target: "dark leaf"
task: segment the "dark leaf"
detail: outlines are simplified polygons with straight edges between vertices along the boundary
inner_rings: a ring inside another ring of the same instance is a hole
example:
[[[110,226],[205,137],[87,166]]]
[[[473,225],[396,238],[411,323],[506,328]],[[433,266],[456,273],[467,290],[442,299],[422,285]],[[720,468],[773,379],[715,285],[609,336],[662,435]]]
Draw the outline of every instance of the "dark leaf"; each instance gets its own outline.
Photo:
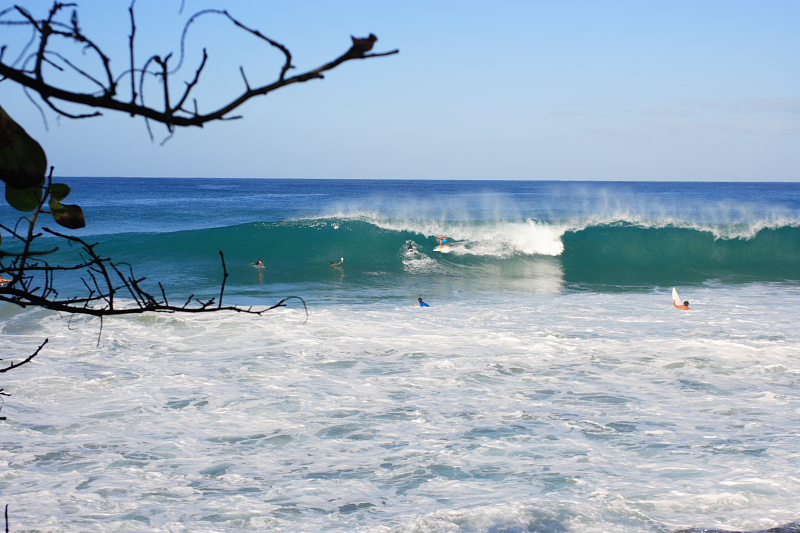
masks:
[[[38,206],[43,194],[43,190],[41,186],[36,186],[24,188],[15,188],[7,184],[5,196],[8,203],[14,208],[20,211],[32,211]],[[44,180],[40,177],[40,183]]]
[[[25,189],[39,184],[43,181],[47,167],[47,161],[45,153],[41,146],[32,138],[0,107],[0,179],[10,186],[19,189]]]
[[[52,199],[50,201],[50,207],[54,218],[57,223],[62,226],[71,229],[79,229],[85,227],[86,223],[85,222],[84,213],[79,205],[62,204],[56,200]]]
[[[70,194],[71,190],[69,186],[65,184],[51,184],[50,190],[51,198],[59,202],[63,201],[66,197]]]

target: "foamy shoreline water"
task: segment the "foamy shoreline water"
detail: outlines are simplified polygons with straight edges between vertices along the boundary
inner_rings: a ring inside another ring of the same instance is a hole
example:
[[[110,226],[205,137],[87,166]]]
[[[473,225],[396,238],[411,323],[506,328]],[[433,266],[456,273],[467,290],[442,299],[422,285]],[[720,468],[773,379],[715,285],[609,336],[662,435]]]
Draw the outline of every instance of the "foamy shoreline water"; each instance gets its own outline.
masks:
[[[38,311],[4,312],[3,354],[52,339],[36,362],[7,375],[4,387],[13,393],[2,411],[9,419],[2,428],[3,493],[16,528],[33,531],[423,531],[668,531],[691,526],[739,530],[766,529],[800,517],[797,434],[800,419],[797,283],[696,287],[682,294],[693,302],[691,313],[672,309],[667,291],[623,293],[535,292],[515,296],[435,294],[430,310],[412,307],[410,301],[339,305],[330,302],[313,304],[307,325],[297,311],[282,311],[260,319],[235,316],[148,316],[107,320],[99,349],[96,345],[97,323],[78,318],[68,330],[66,320]]]
[[[432,182],[300,180],[166,180],[88,178],[67,180],[90,225],[81,235],[100,242],[98,253],[131,263],[155,295],[162,281],[171,300],[218,297],[222,274],[219,252],[224,250],[228,268],[225,302],[270,306],[284,296],[300,295],[309,303],[309,321],[297,305],[258,317],[155,315],[106,319],[99,348],[97,320],[0,305],[0,358],[19,360],[49,337],[50,341],[35,361],[3,376],[5,422],[0,425],[0,502],[9,504],[12,531],[298,532],[663,533],[691,527],[754,532],[799,520],[800,454],[797,449],[800,324],[800,184]],[[693,310],[673,309],[669,296],[675,284]],[[83,284],[67,274],[57,280],[65,295]],[[435,250],[442,233],[461,242],[449,250]],[[67,246],[49,259],[71,265]],[[13,225],[19,215],[0,208],[0,218]],[[419,296],[433,307],[413,307]]]

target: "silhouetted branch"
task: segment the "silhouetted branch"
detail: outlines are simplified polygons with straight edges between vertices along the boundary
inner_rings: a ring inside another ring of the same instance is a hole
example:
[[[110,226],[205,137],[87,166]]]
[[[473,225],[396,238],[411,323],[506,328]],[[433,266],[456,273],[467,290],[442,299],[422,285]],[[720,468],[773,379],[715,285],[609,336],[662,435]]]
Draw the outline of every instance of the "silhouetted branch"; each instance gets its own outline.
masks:
[[[38,355],[42,348],[48,343],[49,339],[45,339],[45,341],[37,348],[35,352],[19,363],[13,363],[6,367],[0,369],[0,373],[3,373],[12,370],[21,366],[29,362]]]
[[[131,104],[136,102],[137,95],[135,87],[135,76],[131,74],[135,71],[135,40],[136,28],[134,10],[134,6],[135,0],[132,0],[131,4],[128,9],[130,18],[131,30],[129,37],[129,50],[131,81]],[[135,116],[132,113],[131,116]]]
[[[220,250],[219,252],[221,259],[223,271],[223,280],[222,280],[218,307],[222,306],[223,297],[227,279],[229,275],[227,271],[223,252]]]
[[[150,56],[139,69],[135,62],[135,46],[136,26],[133,2],[130,7],[129,68],[116,77],[112,72],[110,59],[99,46],[82,32],[78,23],[77,9],[73,9],[68,23],[57,19],[60,12],[75,5],[55,2],[45,19],[38,20],[28,11],[19,6],[0,12],[0,25],[30,26],[38,40],[36,51],[28,54],[29,44],[23,50],[21,67],[16,67],[16,62],[6,64],[0,52],[0,75],[38,93],[45,103],[58,114],[72,118],[88,118],[100,115],[100,111],[76,114],[67,112],[55,104],[53,99],[96,109],[115,110],[164,124],[171,133],[175,127],[202,126],[208,122],[238,118],[227,116],[250,99],[264,95],[286,86],[324,78],[323,74],[350,60],[380,57],[396,54],[398,50],[379,53],[369,53],[377,39],[373,34],[366,38],[352,38],[353,44],[344,54],[319,67],[287,78],[288,71],[294,68],[292,55],[287,47],[239,21],[226,10],[209,9],[198,12],[189,18],[182,32],[180,58],[176,69],[171,71],[167,64],[173,53]],[[241,70],[245,85],[245,91],[212,112],[200,114],[195,101],[193,112],[183,108],[193,90],[197,87],[208,58],[206,49],[192,81],[187,82],[176,105],[170,105],[170,77],[183,66],[185,55],[185,42],[189,29],[196,20],[205,15],[220,15],[239,29],[270,45],[285,57],[275,82],[252,88]],[[98,80],[51,48],[53,35],[82,45],[100,60],[106,81]],[[100,88],[96,93],[79,92],[65,89],[49,81],[43,66],[61,67],[48,58],[56,59]],[[149,76],[158,77],[163,85],[164,109],[157,109],[146,105],[144,95],[144,79]],[[123,98],[117,94],[118,83],[126,76],[131,76],[130,96]],[[12,12],[22,17],[15,20],[7,19]],[[152,62],[161,67],[154,71],[148,69]],[[30,59],[32,66],[27,66]]]
[[[305,324],[308,320],[308,312],[307,305],[304,299],[298,296],[290,296],[283,299],[276,304],[262,311],[263,312],[269,311],[279,307],[286,307],[285,302],[291,299],[296,299],[300,300],[303,305],[306,317]]]
[[[203,58],[197,70],[196,70],[194,79],[190,82],[186,83],[187,86],[185,91],[178,104],[177,103],[172,112],[183,111],[183,106],[191,91],[197,84],[199,80],[202,71],[205,66],[208,56],[206,49],[204,47],[203,52]],[[195,103],[195,116],[196,114],[196,101]],[[243,71],[242,74],[244,76]]]
[[[223,252],[220,251],[223,275],[219,296],[206,301],[195,299],[192,294],[181,307],[170,304],[163,286],[159,283],[161,299],[148,292],[142,284],[147,278],[136,276],[132,266],[127,263],[115,263],[109,258],[101,256],[96,249],[98,243],[90,243],[79,237],[61,233],[48,228],[43,228],[44,232],[80,248],[81,263],[65,266],[52,264],[42,259],[41,253],[31,252],[31,246],[43,233],[35,233],[35,225],[51,195],[52,184],[49,177],[38,206],[29,217],[24,219],[28,224],[27,233],[0,226],[23,243],[22,253],[6,254],[10,261],[4,264],[0,257],[0,273],[10,277],[6,286],[0,286],[0,302],[7,302],[22,307],[34,306],[59,312],[100,317],[137,314],[148,312],[175,313],[196,313],[226,311],[260,315],[278,307],[284,307],[287,298],[270,307],[259,309],[234,305],[222,305],[229,275]],[[55,272],[84,271],[81,280],[87,292],[82,296],[60,297],[55,285]],[[130,295],[130,300],[120,303],[116,295],[121,291]],[[198,306],[190,305],[194,300]]]

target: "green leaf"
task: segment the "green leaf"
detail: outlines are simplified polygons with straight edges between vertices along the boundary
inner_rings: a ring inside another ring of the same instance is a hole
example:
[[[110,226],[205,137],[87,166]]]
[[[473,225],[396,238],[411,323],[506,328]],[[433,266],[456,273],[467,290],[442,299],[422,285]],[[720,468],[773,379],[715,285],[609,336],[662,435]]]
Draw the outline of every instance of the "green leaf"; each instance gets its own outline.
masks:
[[[5,196],[8,203],[14,208],[20,211],[32,211],[38,206],[42,199],[43,191],[42,186],[38,186],[23,188],[15,188],[6,183]]]
[[[51,184],[50,190],[51,198],[59,202],[63,201],[66,197],[70,194],[71,190],[69,186],[65,184]]]
[[[7,185],[17,189],[26,189],[41,184],[44,178],[47,168],[47,161],[45,153],[41,146],[32,138],[0,107],[0,180],[4,181]]]
[[[63,204],[54,199],[50,199],[49,205],[56,223],[64,227],[71,229],[79,229],[85,227],[85,218],[81,207],[77,205]]]

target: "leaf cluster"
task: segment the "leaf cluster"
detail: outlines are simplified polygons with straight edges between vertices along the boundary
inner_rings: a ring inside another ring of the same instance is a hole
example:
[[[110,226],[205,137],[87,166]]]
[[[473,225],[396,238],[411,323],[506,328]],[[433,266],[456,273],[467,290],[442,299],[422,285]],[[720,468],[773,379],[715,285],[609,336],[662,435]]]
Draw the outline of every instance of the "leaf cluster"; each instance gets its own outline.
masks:
[[[15,60],[5,60],[7,46],[0,44],[0,82],[9,81],[37,94],[45,104],[60,116],[77,119],[100,116],[102,110],[113,110],[144,118],[151,136],[149,120],[163,124],[171,135],[177,127],[202,126],[209,122],[242,118],[230,115],[248,100],[290,85],[324,78],[323,74],[348,61],[397,54],[398,50],[380,53],[370,53],[377,39],[374,33],[365,38],[351,37],[352,44],[343,54],[316,68],[292,76],[288,73],[295,68],[289,48],[235,18],[226,10],[205,9],[190,17],[183,30],[178,66],[170,68],[171,53],[151,56],[138,64],[136,60],[136,24],[133,0],[129,8],[128,67],[118,75],[112,72],[110,58],[80,27],[76,4],[55,1],[46,16],[38,18],[25,8],[16,5],[0,12],[0,26],[20,26],[32,29],[33,37]],[[86,314],[102,318],[108,316],[149,312],[188,313],[227,311],[260,315],[296,299],[301,302],[308,318],[306,302],[298,296],[290,296],[269,307],[259,309],[222,304],[228,276],[224,256],[220,250],[223,274],[219,296],[205,301],[190,296],[182,305],[171,304],[162,285],[158,284],[161,296],[154,296],[142,285],[146,278],[137,278],[130,265],[116,263],[96,251],[97,243],[91,244],[77,237],[59,233],[47,228],[42,231],[82,250],[80,263],[72,265],[54,265],[45,259],[55,250],[37,251],[33,249],[38,238],[42,236],[36,229],[40,214],[50,214],[60,226],[74,230],[86,226],[84,213],[78,205],[63,203],[72,191],[67,184],[52,182],[53,171],[41,146],[0,107],[0,180],[5,184],[5,200],[15,209],[28,214],[19,220],[27,223],[27,232],[0,225],[23,248],[21,253],[0,252],[0,300],[23,307],[34,306],[70,314]],[[185,81],[181,90],[171,92],[171,80],[184,63],[184,45],[188,31],[196,19],[213,15],[281,53],[284,59],[274,82],[254,87],[250,85],[243,68],[239,67],[244,87],[241,93],[232,95],[224,105],[210,111],[202,111],[192,95],[199,83],[208,58],[205,48],[191,81]],[[58,47],[65,42],[78,44],[92,61],[100,61],[102,74],[94,77],[84,68],[66,58]],[[97,89],[92,92],[73,91],[51,82],[49,72],[70,71],[88,81]],[[56,275],[77,270],[87,292],[82,295],[63,297],[59,292]],[[145,101],[145,79],[157,79],[163,89],[156,106]],[[47,340],[23,361],[0,369],[2,373],[30,362],[46,344]],[[88,111],[70,114],[59,106],[63,103],[76,104]],[[0,388],[0,396],[8,395]]]
[[[47,163],[46,155],[40,144],[35,140],[0,107],[0,178],[5,184],[5,198],[9,205],[22,212],[31,212],[37,209],[46,197],[45,190]],[[67,184],[56,183],[48,186],[47,191],[49,212],[58,224],[69,229],[79,229],[86,225],[84,214],[80,206],[71,204],[64,204],[63,200],[70,194],[71,190]],[[0,235],[0,245],[3,239]]]

